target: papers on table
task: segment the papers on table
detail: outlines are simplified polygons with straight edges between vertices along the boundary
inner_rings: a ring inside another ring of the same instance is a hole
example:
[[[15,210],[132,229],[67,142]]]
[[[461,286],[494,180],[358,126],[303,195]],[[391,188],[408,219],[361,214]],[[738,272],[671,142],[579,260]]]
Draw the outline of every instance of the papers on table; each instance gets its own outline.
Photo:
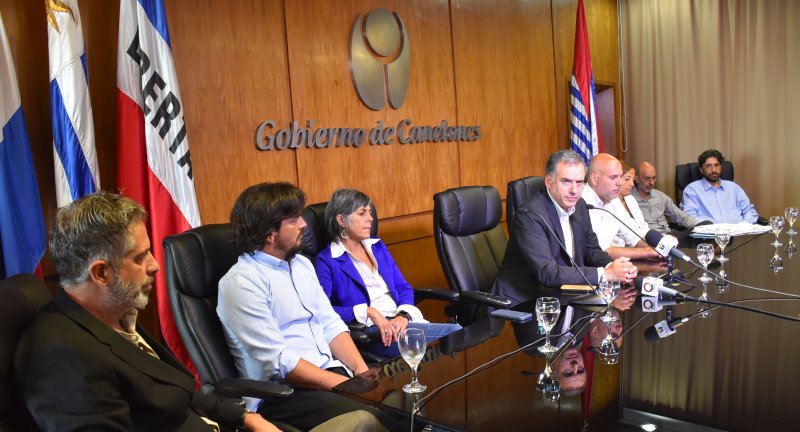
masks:
[[[751,235],[760,234],[771,231],[770,226],[764,226],[742,222],[737,224],[714,224],[698,226],[694,227],[691,236],[698,238],[714,238],[715,232],[722,228],[727,228],[733,236]]]

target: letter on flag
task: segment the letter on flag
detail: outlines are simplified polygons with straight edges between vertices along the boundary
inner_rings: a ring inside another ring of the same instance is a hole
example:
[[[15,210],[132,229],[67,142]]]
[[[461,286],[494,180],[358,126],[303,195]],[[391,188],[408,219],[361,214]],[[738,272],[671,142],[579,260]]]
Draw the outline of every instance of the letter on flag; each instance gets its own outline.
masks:
[[[27,128],[22,108],[15,69],[2,18],[0,17],[0,108],[0,178],[0,246],[0,280],[19,273],[33,273],[42,258],[45,248],[45,230],[38,185],[29,143]]]
[[[171,310],[165,281],[163,239],[168,236],[201,225],[196,198],[188,143],[180,94],[172,54],[164,6],[161,0],[121,0],[117,64],[118,146],[118,184],[122,193],[142,204],[150,214],[149,226],[153,253],[163,270],[156,274],[156,298],[162,334],[170,348],[191,371],[195,370],[177,331]]]
[[[570,86],[570,147],[582,156],[587,164],[592,157],[603,151],[599,125],[597,121],[594,77],[591,64],[588,36],[586,27],[583,0],[579,0],[577,10],[573,68]]]
[[[51,108],[57,205],[61,207],[70,203],[80,197],[94,192],[100,188],[100,181],[95,143],[95,137],[88,83],[88,75],[80,14],[78,9],[77,0],[46,0],[50,77],[50,104]]]

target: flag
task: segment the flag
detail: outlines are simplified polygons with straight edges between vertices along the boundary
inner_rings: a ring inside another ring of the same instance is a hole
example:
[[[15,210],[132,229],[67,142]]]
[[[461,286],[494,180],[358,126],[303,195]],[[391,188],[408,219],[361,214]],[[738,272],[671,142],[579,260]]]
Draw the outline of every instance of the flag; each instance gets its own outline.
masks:
[[[61,207],[70,203],[80,197],[94,192],[100,188],[100,181],[95,141],[94,126],[88,86],[88,75],[80,14],[78,9],[77,0],[46,0],[46,12],[48,24],[48,43],[50,74],[50,105],[51,109],[57,206]]]
[[[599,153],[604,152],[596,112],[596,101],[594,79],[591,64],[588,36],[586,27],[583,0],[578,0],[575,35],[573,68],[570,86],[570,147],[582,156],[588,165],[590,159]]]
[[[121,193],[141,203],[150,214],[149,227],[153,254],[163,269],[164,264],[163,238],[201,225],[197,203],[183,110],[172,54],[163,0],[120,0],[120,10],[117,70],[118,164],[118,183]],[[156,276],[155,288],[158,311],[162,334],[169,347],[189,369],[196,373],[175,325],[167,292],[164,271],[159,271]]]
[[[26,124],[21,104],[15,69],[2,18],[0,17],[0,107],[0,186],[0,265],[0,280],[19,273],[34,273],[44,253],[45,247],[45,230],[38,185],[30,147]]]

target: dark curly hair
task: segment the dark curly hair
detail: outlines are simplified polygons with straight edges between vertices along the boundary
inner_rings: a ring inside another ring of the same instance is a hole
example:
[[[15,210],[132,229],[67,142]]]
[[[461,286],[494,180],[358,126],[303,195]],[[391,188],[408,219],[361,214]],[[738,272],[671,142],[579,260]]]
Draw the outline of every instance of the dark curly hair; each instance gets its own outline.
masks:
[[[698,164],[701,169],[708,158],[713,157],[717,159],[721,165],[725,160],[720,151],[714,149],[710,149],[705,151],[698,156]]]
[[[266,236],[280,228],[281,221],[285,219],[299,216],[305,207],[305,194],[295,185],[284,182],[278,183],[263,183],[248,187],[238,196],[230,215],[230,221],[234,236],[234,242],[239,254],[247,253],[251,255],[264,247]]]

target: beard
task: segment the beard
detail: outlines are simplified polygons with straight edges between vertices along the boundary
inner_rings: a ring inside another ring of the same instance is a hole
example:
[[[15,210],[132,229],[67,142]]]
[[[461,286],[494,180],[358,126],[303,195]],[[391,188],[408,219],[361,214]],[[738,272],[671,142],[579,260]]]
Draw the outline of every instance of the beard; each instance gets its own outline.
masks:
[[[149,293],[144,291],[143,287],[153,284],[155,278],[149,277],[141,282],[122,278],[117,275],[115,282],[111,285],[107,302],[107,306],[111,309],[116,310],[127,310],[131,308],[142,310],[146,307],[149,301]]]

